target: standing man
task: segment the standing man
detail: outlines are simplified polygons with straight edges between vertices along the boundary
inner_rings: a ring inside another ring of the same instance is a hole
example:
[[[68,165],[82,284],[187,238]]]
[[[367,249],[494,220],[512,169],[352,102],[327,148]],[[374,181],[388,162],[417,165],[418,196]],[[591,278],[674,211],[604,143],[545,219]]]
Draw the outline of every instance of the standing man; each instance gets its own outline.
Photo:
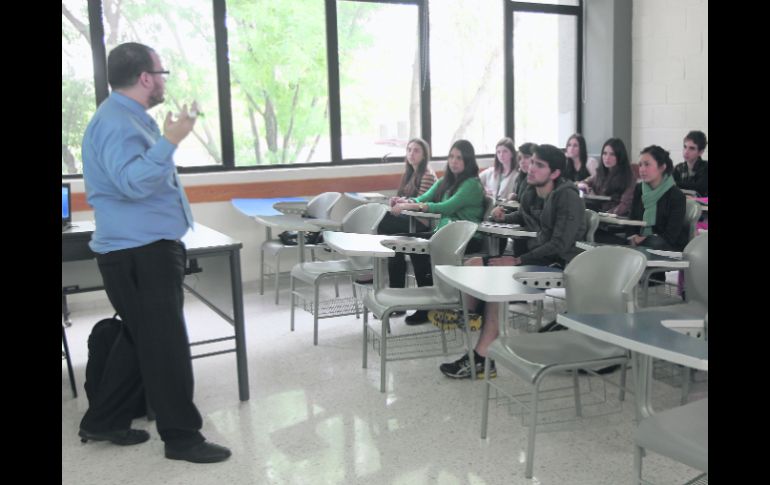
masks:
[[[526,251],[518,256],[504,256],[493,258],[471,258],[465,265],[514,266],[525,265],[558,266],[563,268],[582,250],[576,247],[576,241],[584,236],[586,230],[585,217],[585,205],[574,182],[561,176],[569,162],[560,149],[552,145],[535,145],[527,177],[528,186],[520,198],[521,204],[517,212],[505,215],[501,207],[494,209],[491,214],[494,220],[520,224],[528,231],[537,232],[537,236],[528,240]],[[478,379],[484,377],[484,361],[489,345],[499,336],[498,303],[485,303],[483,313],[483,325],[474,353],[474,363]],[[470,359],[467,354],[457,361],[440,365],[441,373],[450,378],[468,378],[472,376]],[[469,312],[478,309],[480,301],[465,295]],[[436,325],[442,324],[442,315],[434,310],[428,317]],[[496,369],[493,360],[490,364],[490,377],[496,377]]]
[[[677,164],[674,169],[673,174],[676,184],[680,189],[691,190],[695,191],[700,197],[708,197],[708,162],[701,158],[707,145],[707,139],[705,134],[701,131],[690,131],[685,137],[683,141],[683,154],[684,162]]]
[[[107,60],[108,80],[113,92],[99,107],[86,129],[82,146],[84,180],[88,202],[94,209],[96,228],[89,245],[95,253],[106,291],[111,303],[124,322],[123,328],[110,352],[98,390],[81,422],[79,434],[82,440],[107,441],[120,445],[139,444],[149,439],[148,432],[129,428],[143,389],[157,419],[157,429],[164,443],[166,458],[201,463],[225,461],[231,454],[229,449],[206,441],[201,433],[202,419],[193,401],[194,380],[189,344],[183,312],[183,282],[187,251],[180,239],[193,224],[190,208],[177,174],[172,157],[177,146],[193,129],[197,107],[193,102],[191,115],[185,104],[176,120],[169,111],[164,122],[163,133],[146,111],[163,102],[166,72],[155,50],[139,43],[124,43],[111,50]]]

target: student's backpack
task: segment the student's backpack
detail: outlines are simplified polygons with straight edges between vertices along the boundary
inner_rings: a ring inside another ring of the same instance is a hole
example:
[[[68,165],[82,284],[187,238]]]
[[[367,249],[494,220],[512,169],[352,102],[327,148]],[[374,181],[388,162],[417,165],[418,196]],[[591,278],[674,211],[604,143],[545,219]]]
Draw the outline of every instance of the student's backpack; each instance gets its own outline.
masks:
[[[113,317],[100,320],[94,326],[88,338],[88,358],[85,374],[86,378],[84,386],[89,403],[93,402],[98,392],[108,357],[121,331],[123,331],[123,322],[118,318],[116,313]],[[146,413],[146,409],[143,396],[137,404],[136,413],[134,417],[138,417],[142,416]]]

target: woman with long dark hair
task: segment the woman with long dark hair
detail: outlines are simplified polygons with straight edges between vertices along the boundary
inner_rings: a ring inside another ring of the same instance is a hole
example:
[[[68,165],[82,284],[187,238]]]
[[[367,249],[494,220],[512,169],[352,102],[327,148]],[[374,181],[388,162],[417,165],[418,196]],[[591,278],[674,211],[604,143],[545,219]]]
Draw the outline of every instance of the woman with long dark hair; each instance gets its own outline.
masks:
[[[407,202],[423,194],[433,186],[437,179],[435,172],[429,167],[430,155],[430,148],[427,142],[419,138],[413,138],[406,145],[405,169],[398,188],[396,196],[390,199],[390,206]],[[378,234],[390,234],[405,233],[409,231],[409,216],[387,213],[378,227]],[[430,228],[418,219],[417,226],[419,231],[426,231]]]
[[[598,163],[595,159],[588,157],[587,146],[584,138],[581,134],[575,133],[568,138],[565,150],[565,155],[567,159],[567,165],[565,171],[562,176],[575,182],[582,181],[595,174]]]
[[[601,202],[596,209],[600,211],[615,214],[619,216],[626,216],[630,211],[635,185],[633,174],[625,145],[619,138],[610,138],[603,145],[601,155],[602,162],[597,169],[596,174],[579,183],[578,186],[581,190],[586,191],[590,194],[609,196],[611,200]]]
[[[427,192],[411,201],[396,203],[390,211],[395,215],[400,215],[403,210],[430,212],[442,214],[434,231],[411,234],[429,239],[435,231],[454,221],[461,220],[480,222],[484,211],[484,191],[479,178],[478,167],[473,146],[466,140],[458,140],[451,147],[443,177],[436,182]],[[418,286],[429,286],[433,284],[430,256],[423,254],[410,254]],[[398,253],[388,260],[390,287],[399,288],[405,287],[406,266],[405,253]],[[418,311],[406,318],[406,323],[412,325],[427,323],[427,311]],[[476,234],[467,245],[466,253],[480,251],[482,244],[480,235]]]

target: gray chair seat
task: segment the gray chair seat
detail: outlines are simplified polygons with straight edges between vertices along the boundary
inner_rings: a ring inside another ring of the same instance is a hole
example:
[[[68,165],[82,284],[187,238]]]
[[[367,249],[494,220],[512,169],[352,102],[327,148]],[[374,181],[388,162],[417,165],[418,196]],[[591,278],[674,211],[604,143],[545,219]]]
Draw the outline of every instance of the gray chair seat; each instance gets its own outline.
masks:
[[[448,298],[441,292],[439,288],[435,287],[424,287],[410,288],[406,292],[404,288],[384,288],[375,292],[369,292],[364,299],[364,306],[373,313],[377,318],[381,318],[383,313],[389,309],[393,311],[404,310],[409,310],[430,305],[432,309],[441,309],[445,306],[455,309],[458,305],[458,298]]]
[[[527,378],[533,384],[543,372],[553,367],[566,365],[573,368],[576,363],[609,359],[626,358],[628,354],[625,349],[612,345],[570,330],[556,332],[524,334],[496,339],[489,347],[489,356],[494,359],[497,365],[508,368],[522,378]],[[604,367],[604,363],[587,366],[585,368],[592,369]]]
[[[350,273],[369,271],[374,270],[370,263],[368,266],[355,264],[350,260],[333,260],[329,261],[320,261],[300,263],[296,264],[291,271],[291,276],[304,282],[312,284],[320,277],[336,273],[340,275]]]
[[[708,397],[682,406],[657,413],[641,421],[635,433],[635,441],[637,446],[668,457],[689,466],[708,473]]]

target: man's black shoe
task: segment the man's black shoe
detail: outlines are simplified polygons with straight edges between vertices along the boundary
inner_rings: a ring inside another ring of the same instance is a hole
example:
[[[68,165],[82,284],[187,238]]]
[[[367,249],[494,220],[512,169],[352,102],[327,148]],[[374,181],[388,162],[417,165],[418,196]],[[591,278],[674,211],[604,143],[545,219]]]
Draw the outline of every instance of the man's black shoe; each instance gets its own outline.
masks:
[[[231,452],[228,448],[206,441],[202,442],[187,448],[181,449],[165,446],[165,457],[169,459],[179,460],[183,460],[195,463],[214,463],[223,461],[227,459],[231,456]]]
[[[405,318],[405,323],[408,325],[419,325],[429,323],[428,314],[428,310],[418,310],[413,313]]]
[[[81,442],[85,443],[90,440],[93,441],[108,441],[118,445],[124,446],[142,443],[149,440],[150,436],[148,432],[143,430],[129,429],[100,432],[91,432],[81,428],[78,433],[81,439]]]

